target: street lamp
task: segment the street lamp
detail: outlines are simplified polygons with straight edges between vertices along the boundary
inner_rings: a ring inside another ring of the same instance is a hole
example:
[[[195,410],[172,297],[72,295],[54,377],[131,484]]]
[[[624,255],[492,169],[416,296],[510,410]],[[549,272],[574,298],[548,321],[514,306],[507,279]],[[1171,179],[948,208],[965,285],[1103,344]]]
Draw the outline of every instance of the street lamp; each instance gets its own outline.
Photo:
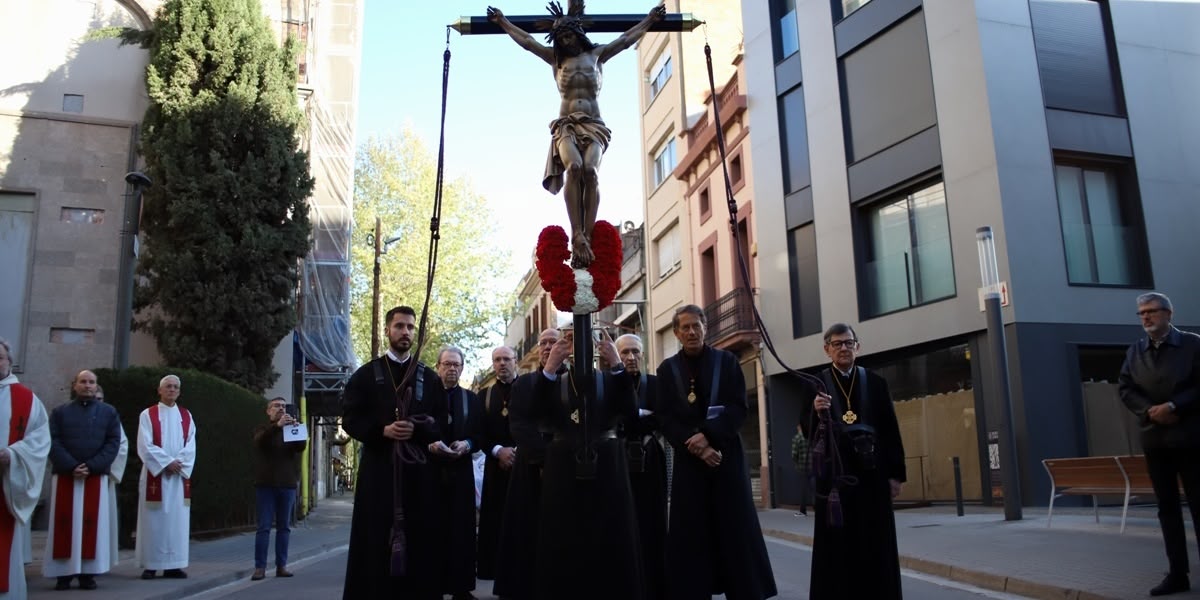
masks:
[[[119,259],[118,292],[113,366],[118,369],[128,367],[133,308],[134,270],[137,256],[136,241],[139,231],[142,196],[144,190],[152,185],[152,180],[141,171],[133,171],[126,174],[124,178],[128,185],[132,187],[132,191],[125,194],[125,204],[124,217],[121,230],[121,254]]]
[[[389,246],[401,240],[401,236],[397,235],[382,241],[381,230],[381,219],[376,216],[374,235],[368,235],[368,243],[373,245],[374,252],[372,310],[371,343],[371,354],[373,358],[379,356],[379,331],[381,255],[386,254]]]
[[[1005,519],[1010,521],[1022,519],[1022,512],[1015,429],[1009,382],[1009,368],[1006,351],[1006,342],[1001,307],[1001,289],[992,230],[990,226],[977,228],[976,235],[991,357],[996,390],[1001,416],[999,448],[1002,493],[1004,501]]]

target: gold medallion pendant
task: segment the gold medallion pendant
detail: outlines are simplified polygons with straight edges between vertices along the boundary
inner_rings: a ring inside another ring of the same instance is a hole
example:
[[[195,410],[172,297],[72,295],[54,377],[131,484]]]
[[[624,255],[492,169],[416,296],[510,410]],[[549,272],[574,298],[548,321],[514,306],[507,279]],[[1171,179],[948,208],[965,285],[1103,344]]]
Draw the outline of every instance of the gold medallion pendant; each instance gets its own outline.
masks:
[[[508,407],[506,406],[502,408],[501,414],[503,417],[507,417],[509,413]]]
[[[579,410],[577,409],[571,413],[570,418],[573,423],[578,424],[580,423],[580,419]]]
[[[688,396],[687,395],[687,400],[689,404],[694,404],[697,398],[697,396],[694,391],[694,389],[692,389],[691,391],[690,389]]]
[[[843,414],[842,420],[847,424],[854,424],[858,418],[856,414],[852,410],[848,410]]]

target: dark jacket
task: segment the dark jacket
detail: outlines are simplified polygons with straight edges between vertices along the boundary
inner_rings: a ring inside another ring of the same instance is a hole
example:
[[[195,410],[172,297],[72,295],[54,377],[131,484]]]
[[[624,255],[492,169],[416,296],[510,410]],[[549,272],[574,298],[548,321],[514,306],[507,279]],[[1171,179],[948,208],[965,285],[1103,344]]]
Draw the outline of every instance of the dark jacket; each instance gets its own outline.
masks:
[[[254,429],[255,486],[290,488],[296,488],[300,477],[301,455],[306,447],[307,441],[283,442],[283,429],[273,423],[264,423]]]
[[[121,433],[119,418],[114,406],[88,399],[73,401],[54,409],[49,418],[51,441],[50,459],[54,473],[70,475],[79,464],[86,464],[90,473],[98,475],[108,473],[119,450]]]
[[[1119,378],[1119,391],[1122,401],[1137,417],[1142,428],[1142,446],[1148,448],[1200,446],[1200,336],[1172,328],[1158,349],[1152,348],[1148,337],[1139,340],[1129,347]],[[1179,422],[1172,425],[1164,425],[1152,422],[1147,413],[1151,406],[1167,402],[1174,402]]]

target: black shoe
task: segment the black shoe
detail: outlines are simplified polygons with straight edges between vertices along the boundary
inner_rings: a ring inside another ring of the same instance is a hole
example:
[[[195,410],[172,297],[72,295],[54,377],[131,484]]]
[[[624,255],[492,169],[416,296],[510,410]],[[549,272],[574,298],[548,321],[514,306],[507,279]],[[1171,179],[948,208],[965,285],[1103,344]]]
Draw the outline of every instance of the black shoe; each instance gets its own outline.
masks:
[[[1149,592],[1151,596],[1159,596],[1188,591],[1190,590],[1190,583],[1187,574],[1179,575],[1168,573],[1161,583],[1157,586],[1153,588]]]
[[[79,575],[79,585],[80,589],[85,590],[94,590],[98,587],[96,582],[94,576],[90,575]]]
[[[184,579],[188,577],[186,573],[181,569],[168,569],[164,571],[163,576],[164,578],[179,579]]]
[[[61,576],[57,578],[57,582],[54,589],[58,591],[65,590],[69,590],[71,587],[72,576]]]
[[[147,569],[142,572],[141,579],[147,580],[151,580],[155,578],[155,571]]]
[[[475,600],[475,596],[469,592],[462,592],[454,594],[452,600]]]

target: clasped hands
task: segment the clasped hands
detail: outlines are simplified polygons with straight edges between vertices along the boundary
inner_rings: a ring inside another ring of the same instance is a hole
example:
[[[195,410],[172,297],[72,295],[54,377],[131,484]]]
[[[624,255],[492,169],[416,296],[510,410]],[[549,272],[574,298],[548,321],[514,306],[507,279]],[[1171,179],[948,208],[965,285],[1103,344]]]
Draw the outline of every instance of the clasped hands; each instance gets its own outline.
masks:
[[[183,465],[181,461],[177,459],[168,464],[164,469],[164,472],[171,475],[180,474],[183,470]],[[78,477],[79,466],[76,469],[76,476]]]
[[[1151,421],[1158,424],[1167,425],[1171,425],[1176,424],[1179,420],[1178,415],[1172,411],[1166,403],[1162,403],[1150,407],[1148,410],[1148,416]]]
[[[454,457],[461,456],[469,452],[470,446],[465,440],[454,441],[448,447],[443,441],[439,440],[428,445],[428,449],[430,453],[449,457]]]
[[[516,449],[513,447],[502,447],[496,452],[496,457],[502,469],[509,470],[515,462],[516,454]]]
[[[723,457],[721,452],[714,449],[710,446],[706,436],[702,433],[696,433],[687,439],[685,444],[689,452],[701,460],[710,467],[716,467],[720,465]]]

